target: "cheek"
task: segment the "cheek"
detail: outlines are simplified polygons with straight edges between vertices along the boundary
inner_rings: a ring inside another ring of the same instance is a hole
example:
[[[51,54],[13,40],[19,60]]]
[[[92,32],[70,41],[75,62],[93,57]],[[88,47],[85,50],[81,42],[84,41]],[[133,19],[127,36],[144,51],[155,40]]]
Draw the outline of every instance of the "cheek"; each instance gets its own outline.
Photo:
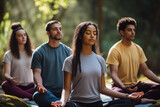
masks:
[[[19,41],[21,39],[17,37],[16,36],[16,40]]]

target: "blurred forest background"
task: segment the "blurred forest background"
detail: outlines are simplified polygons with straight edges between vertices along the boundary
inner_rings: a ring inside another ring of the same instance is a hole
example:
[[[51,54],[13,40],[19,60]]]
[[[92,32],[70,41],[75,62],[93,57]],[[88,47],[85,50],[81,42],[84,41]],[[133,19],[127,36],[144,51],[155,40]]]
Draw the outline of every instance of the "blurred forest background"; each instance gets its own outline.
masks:
[[[63,29],[63,37],[62,42],[71,47],[73,33],[75,28],[80,22],[85,21],[93,21],[97,23],[99,27],[100,31],[100,40],[99,44],[100,48],[100,54],[105,60],[109,50],[112,45],[116,42],[120,40],[120,36],[116,29],[116,25],[118,20],[122,17],[132,17],[136,19],[138,25],[136,29],[136,38],[134,41],[142,47],[148,59],[147,63],[150,69],[156,74],[160,74],[160,65],[159,67],[160,56],[160,0],[0,0],[0,82],[5,78],[2,77],[3,73],[3,65],[2,61],[4,53],[7,51],[8,43],[9,38],[11,33],[11,23],[16,22],[21,22],[24,28],[30,36],[33,42],[35,48],[44,42],[48,40],[45,30],[45,24],[49,21],[54,19],[58,20],[62,23]]]

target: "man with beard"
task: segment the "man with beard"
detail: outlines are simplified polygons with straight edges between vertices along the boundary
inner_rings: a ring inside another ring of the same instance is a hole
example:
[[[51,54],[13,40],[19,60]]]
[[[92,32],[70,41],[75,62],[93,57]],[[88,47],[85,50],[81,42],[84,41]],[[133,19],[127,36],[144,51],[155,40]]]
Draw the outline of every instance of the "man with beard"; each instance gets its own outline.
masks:
[[[60,96],[61,98],[61,93],[63,86],[63,74],[62,69],[63,63],[66,57],[68,57],[70,54],[71,49],[62,43],[60,41],[62,37],[62,27],[60,22],[53,20],[55,21],[51,21],[46,24],[46,32],[48,36],[49,40],[49,41],[41,45],[34,51],[32,61],[31,67],[33,70],[34,75],[34,79],[36,86],[36,90],[33,96],[34,101],[38,104],[39,107],[49,107],[51,106],[51,102],[59,100]]]

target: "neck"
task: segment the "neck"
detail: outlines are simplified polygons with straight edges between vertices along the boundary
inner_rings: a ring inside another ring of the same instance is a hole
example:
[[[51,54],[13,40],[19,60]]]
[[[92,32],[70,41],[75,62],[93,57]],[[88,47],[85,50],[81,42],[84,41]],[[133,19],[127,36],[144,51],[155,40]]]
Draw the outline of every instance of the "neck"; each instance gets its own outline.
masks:
[[[85,46],[83,45],[82,47],[81,54],[85,55],[89,55],[92,54],[92,47],[90,46]]]
[[[24,51],[25,49],[24,45],[18,45],[19,49],[19,51]]]
[[[58,47],[60,43],[60,41],[58,40],[49,40],[48,42],[49,46],[54,47]]]
[[[133,41],[122,39],[122,41],[121,39],[122,43],[128,46],[130,46],[132,42]]]

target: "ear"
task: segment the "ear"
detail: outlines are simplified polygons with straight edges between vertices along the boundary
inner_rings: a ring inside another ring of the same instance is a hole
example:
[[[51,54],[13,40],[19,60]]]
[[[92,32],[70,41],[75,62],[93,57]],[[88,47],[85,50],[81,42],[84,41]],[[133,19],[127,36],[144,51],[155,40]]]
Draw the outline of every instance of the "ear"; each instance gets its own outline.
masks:
[[[123,36],[124,35],[124,31],[122,30],[120,30],[120,35]]]
[[[46,32],[47,35],[49,35],[49,32]]]

